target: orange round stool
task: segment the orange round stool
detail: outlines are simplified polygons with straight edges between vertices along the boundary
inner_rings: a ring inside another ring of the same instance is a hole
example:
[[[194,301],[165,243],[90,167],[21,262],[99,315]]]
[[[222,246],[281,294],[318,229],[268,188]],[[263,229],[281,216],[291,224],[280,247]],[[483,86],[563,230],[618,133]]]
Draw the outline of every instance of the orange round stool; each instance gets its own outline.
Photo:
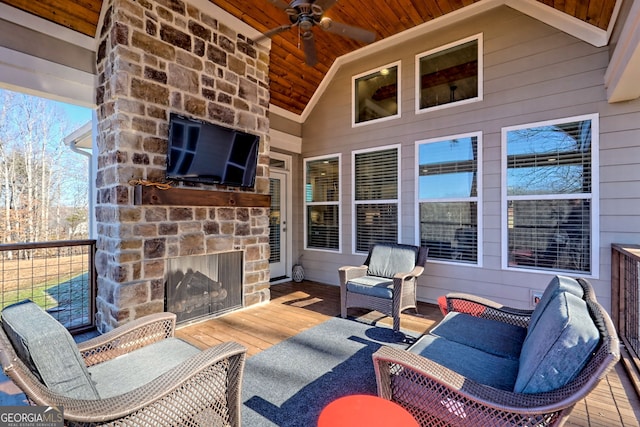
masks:
[[[318,427],[387,427],[391,426],[398,427],[419,427],[417,421],[404,408],[397,404],[388,400],[376,396],[364,395],[353,395],[340,398],[332,402],[323,409],[319,417],[318,423]]]

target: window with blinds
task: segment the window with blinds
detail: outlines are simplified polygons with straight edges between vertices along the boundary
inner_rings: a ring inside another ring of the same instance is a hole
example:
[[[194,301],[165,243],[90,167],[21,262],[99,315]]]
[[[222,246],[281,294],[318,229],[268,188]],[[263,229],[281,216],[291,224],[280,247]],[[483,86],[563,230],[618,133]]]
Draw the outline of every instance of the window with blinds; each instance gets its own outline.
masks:
[[[479,225],[481,217],[479,210],[479,191],[481,187],[481,133],[474,133],[440,139],[417,141],[418,175],[418,210],[420,241],[422,245],[428,247],[430,259],[461,263],[479,264],[479,248]]]
[[[336,251],[340,251],[340,225],[339,220],[340,190],[340,155],[328,157],[304,159],[305,187],[305,227],[306,231],[305,238],[305,248],[314,249]]]
[[[360,253],[367,253],[371,245],[377,243],[398,243],[399,193],[399,145],[371,150],[354,151],[352,160],[354,175],[353,185],[354,203],[354,251]]]
[[[594,186],[593,171],[598,169],[594,162],[594,143],[597,138],[597,115],[582,117],[503,129],[503,168],[506,186],[503,190],[505,204],[505,225],[507,240],[505,261],[509,267],[587,273],[592,273],[595,253],[591,244],[597,221],[593,221],[594,201]]]

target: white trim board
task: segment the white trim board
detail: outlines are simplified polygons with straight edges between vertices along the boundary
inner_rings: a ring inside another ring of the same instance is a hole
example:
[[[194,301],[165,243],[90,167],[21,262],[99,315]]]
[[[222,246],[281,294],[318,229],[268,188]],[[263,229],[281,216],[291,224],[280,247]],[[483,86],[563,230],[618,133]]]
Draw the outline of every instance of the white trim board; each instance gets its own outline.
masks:
[[[97,77],[93,74],[85,72],[6,48],[0,46],[0,74],[2,78],[0,85],[7,88],[68,103],[79,105],[90,108],[95,108],[95,88],[97,84]]]
[[[274,129],[270,129],[269,133],[270,135],[270,144],[271,148],[275,148],[298,154],[302,153],[302,138]]]
[[[634,2],[629,13],[629,16],[623,27],[614,51],[612,55],[604,77],[604,82],[607,93],[607,98],[610,103],[631,100],[640,97],[640,85],[638,85],[638,75],[640,75],[640,2]]]

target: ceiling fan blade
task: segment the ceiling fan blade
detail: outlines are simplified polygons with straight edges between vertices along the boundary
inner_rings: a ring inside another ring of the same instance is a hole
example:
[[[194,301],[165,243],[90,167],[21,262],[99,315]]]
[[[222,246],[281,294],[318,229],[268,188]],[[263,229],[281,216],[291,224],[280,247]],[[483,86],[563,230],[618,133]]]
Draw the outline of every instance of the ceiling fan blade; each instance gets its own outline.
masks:
[[[375,33],[368,30],[334,21],[327,17],[323,17],[319,25],[323,30],[360,41],[364,43],[372,43],[376,38]]]
[[[337,1],[338,0],[316,0],[314,4],[321,7],[323,11],[326,11],[334,5]]]
[[[317,62],[317,54],[316,50],[314,37],[313,32],[307,31],[302,35],[303,47],[305,55],[305,60],[306,64],[310,66],[314,66]]]
[[[271,3],[277,7],[283,10],[286,10],[288,7],[289,9],[289,4],[286,2],[282,0],[267,0]]]
[[[269,30],[260,36],[256,39],[253,40],[256,41],[262,40],[266,38],[269,38],[284,31],[288,30],[294,26],[290,24],[288,25],[283,25]]]

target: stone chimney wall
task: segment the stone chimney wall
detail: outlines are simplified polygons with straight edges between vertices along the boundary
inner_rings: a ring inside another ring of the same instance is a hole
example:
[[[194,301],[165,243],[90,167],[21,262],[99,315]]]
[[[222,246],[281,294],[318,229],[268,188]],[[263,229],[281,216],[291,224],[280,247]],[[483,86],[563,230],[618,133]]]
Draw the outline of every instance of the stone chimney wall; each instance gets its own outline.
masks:
[[[173,112],[261,135],[255,194],[269,194],[268,159],[268,52],[206,12],[180,0],[108,0],[107,10],[99,36],[97,101],[98,109],[98,157],[96,215],[98,234],[96,263],[98,278],[96,326],[103,332],[141,316],[164,310],[165,263],[168,258],[186,255],[198,255],[235,250],[244,250],[244,300],[247,305],[269,300],[269,213],[267,207],[141,205],[134,203],[135,183],[139,180],[158,183],[165,181],[169,113]],[[248,190],[210,185],[196,185],[203,191],[252,192]]]

